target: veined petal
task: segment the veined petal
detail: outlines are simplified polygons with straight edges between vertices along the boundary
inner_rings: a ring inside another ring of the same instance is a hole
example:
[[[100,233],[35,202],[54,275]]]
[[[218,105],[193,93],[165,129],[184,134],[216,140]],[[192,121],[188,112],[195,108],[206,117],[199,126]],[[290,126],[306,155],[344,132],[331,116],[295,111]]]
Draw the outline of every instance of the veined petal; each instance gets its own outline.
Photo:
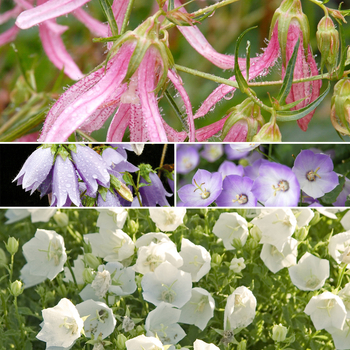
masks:
[[[145,126],[142,110],[142,108],[140,104],[131,104],[130,109],[130,119],[129,123],[130,137],[130,141],[133,142],[147,142],[149,138],[148,137],[147,129]]]
[[[20,29],[16,26],[14,24],[14,26],[4,32],[0,34],[0,46],[1,46],[13,41],[16,37]]]
[[[249,72],[249,80],[254,79],[259,76],[263,76],[268,74],[269,70],[275,63],[280,53],[280,50],[278,40],[278,29],[276,25],[268,45],[263,54],[257,57],[255,61],[251,63],[251,66]],[[226,85],[222,84],[213,91],[203,103],[196,113],[194,117],[195,118],[201,117],[207,114],[213,106],[221,100],[226,95],[235,91],[237,89]],[[235,75],[228,79],[234,81],[235,81]],[[245,70],[243,69],[241,74],[245,75]]]
[[[220,131],[221,131],[228,117],[228,115],[220,120],[211,124],[196,130],[196,137],[199,142],[204,141],[208,139]]]
[[[125,104],[121,103],[119,107],[117,112],[113,118],[108,130],[107,137],[106,141],[111,142],[121,142],[126,129],[129,124],[130,118],[130,111],[131,105],[129,104]]]
[[[183,84],[179,77],[175,74],[169,68],[168,72],[168,76],[178,91],[181,97],[184,102],[187,114],[187,118],[189,129],[189,141],[191,142],[195,142],[195,128],[193,115],[192,110],[192,106],[189,98],[186,91],[183,86],[182,84]]]
[[[45,21],[51,19],[64,15],[73,11],[90,1],[91,0],[49,0],[49,1],[31,9],[25,11],[21,13],[18,17],[16,21],[16,25],[22,29],[26,29]]]
[[[147,51],[138,69],[138,89],[140,101],[142,108],[144,120],[148,131],[149,138],[151,142],[167,142],[167,137],[163,126],[161,114],[160,115],[154,90],[156,88],[155,81],[156,76],[155,72],[157,63],[157,52],[151,46]]]
[[[113,61],[106,73],[100,80],[99,82],[86,92],[70,106],[63,111],[57,118],[48,132],[44,140],[47,142],[57,141],[55,142],[65,141],[69,136],[73,132],[83,124],[113,93],[120,85],[126,74],[130,58],[133,52],[135,45],[134,43],[127,43],[122,46],[117,54],[113,59]]]
[[[77,8],[72,14],[90,30],[92,34],[97,35],[95,36],[106,37],[108,34],[108,27],[106,24],[102,23],[88,14],[87,12],[80,8]]]
[[[77,80],[83,77],[83,74],[68,53],[59,34],[51,29],[51,25],[46,22],[39,27],[39,33],[43,46],[45,52],[52,63],[60,70],[64,68],[64,73],[72,79]]]

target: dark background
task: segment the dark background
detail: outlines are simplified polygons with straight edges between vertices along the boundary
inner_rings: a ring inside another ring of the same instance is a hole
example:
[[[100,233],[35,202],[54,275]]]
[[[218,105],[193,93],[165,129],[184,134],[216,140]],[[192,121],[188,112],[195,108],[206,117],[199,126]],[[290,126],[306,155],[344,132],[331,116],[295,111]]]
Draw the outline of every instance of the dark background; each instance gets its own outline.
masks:
[[[30,197],[30,191],[26,192],[21,186],[17,186],[16,182],[12,182],[17,175],[27,159],[40,145],[36,143],[30,144],[15,144],[0,144],[0,207],[17,207],[50,206],[46,195],[40,200],[40,193],[36,190]],[[128,161],[136,166],[142,163],[147,163],[152,165],[153,169],[159,166],[164,144],[146,144],[143,152],[139,157],[133,152],[127,151],[128,157]],[[174,164],[174,144],[168,144],[164,164]],[[174,206],[174,197],[166,197],[170,205]],[[166,180],[163,183],[167,192],[171,192]]]

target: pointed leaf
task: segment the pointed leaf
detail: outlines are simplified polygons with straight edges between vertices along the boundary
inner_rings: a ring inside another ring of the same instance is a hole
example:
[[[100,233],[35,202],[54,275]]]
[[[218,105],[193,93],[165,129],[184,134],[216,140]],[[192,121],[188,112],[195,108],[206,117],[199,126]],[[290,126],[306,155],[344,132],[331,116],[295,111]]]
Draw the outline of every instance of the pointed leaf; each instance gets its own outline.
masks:
[[[280,105],[284,104],[286,99],[289,94],[293,81],[294,72],[297,56],[298,51],[300,43],[300,38],[299,38],[296,43],[291,58],[288,63],[285,76],[283,80],[283,83],[279,92],[277,99],[279,101]]]
[[[116,20],[114,16],[112,8],[110,3],[109,0],[100,0],[100,3],[103,10],[105,14],[113,36],[117,36],[118,34],[118,28]]]
[[[334,203],[337,199],[337,198],[343,189],[343,187],[345,183],[345,176],[339,176],[339,185],[335,187],[332,191],[327,193],[322,197],[321,196],[320,201],[326,204],[330,204]]]
[[[288,110],[298,105],[298,104],[306,99],[306,97],[305,97],[303,98],[302,98],[291,103],[280,107],[281,109],[279,110]]]
[[[250,57],[251,45],[250,41],[247,41],[246,52],[246,79],[248,82],[249,78],[250,62]]]
[[[277,111],[277,112],[276,116],[278,121],[289,121],[298,120],[304,117],[317,107],[323,100],[328,93],[330,89],[330,84],[328,84],[328,86],[326,90],[314,101],[307,106],[301,109],[294,111]]]

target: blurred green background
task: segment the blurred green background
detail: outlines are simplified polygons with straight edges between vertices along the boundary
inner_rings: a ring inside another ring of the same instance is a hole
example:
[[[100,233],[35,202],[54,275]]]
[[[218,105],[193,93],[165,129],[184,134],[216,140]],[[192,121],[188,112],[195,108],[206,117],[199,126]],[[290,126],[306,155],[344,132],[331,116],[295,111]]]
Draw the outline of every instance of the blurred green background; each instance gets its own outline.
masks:
[[[281,2],[280,0],[242,0],[215,11],[214,15],[197,25],[215,49],[222,53],[233,54],[237,37],[245,29],[257,25],[258,28],[248,33],[241,46],[241,56],[244,56],[246,39],[251,42],[251,57],[262,53],[262,48],[266,47],[270,22],[274,12]],[[34,70],[38,92],[50,92],[51,103],[63,92],[63,88],[75,83],[65,76],[60,83],[54,84],[61,74],[48,59],[43,50],[38,34],[38,27],[20,31],[14,43],[25,70]],[[87,73],[105,59],[107,49],[102,43],[92,43],[93,35],[72,14],[58,18],[57,22],[70,27],[62,36],[67,49],[83,72]],[[280,124],[283,141],[316,141],[341,141],[329,120],[331,92],[317,109],[307,132],[301,131],[295,122],[291,122]],[[0,48],[0,125],[9,118],[5,109],[15,97],[13,92],[17,80],[21,74],[20,66],[13,48],[8,44]],[[233,71],[224,71],[216,67],[197,53],[182,36],[176,28],[169,29],[170,47],[177,64],[227,78],[233,75]],[[184,73],[180,73],[192,102],[194,113],[207,96],[217,87],[216,83]],[[237,91],[230,101],[223,100],[207,116],[196,121],[196,129],[222,118],[227,110],[242,101],[246,96]],[[303,9],[309,19],[311,31],[311,44],[318,63],[320,59],[316,43],[316,27],[323,14],[319,7],[307,0],[302,0]],[[146,1],[136,0],[128,28],[133,30],[156,9],[156,1]],[[166,99],[162,98],[159,103],[165,120],[176,129],[181,130],[181,124]],[[85,7],[90,14],[101,21],[105,21],[99,1],[92,0]],[[278,88],[259,88],[255,90],[263,102],[269,105],[267,92],[277,96]],[[255,80],[279,80],[281,63],[278,62],[267,77]],[[190,12],[214,2],[212,1],[197,1],[186,7]],[[5,0],[0,3],[0,14],[15,6],[11,0]],[[107,125],[99,131],[92,134],[97,140],[105,140]],[[350,24],[344,24],[346,44],[350,44]],[[11,27],[14,19],[0,26],[0,33]],[[339,1],[331,0],[326,5],[331,8],[338,8]],[[349,9],[349,2],[344,2],[342,9]],[[25,102],[18,99],[20,103],[14,107],[21,108]],[[174,89],[170,87],[170,92],[175,95]],[[181,107],[181,102],[177,99]]]

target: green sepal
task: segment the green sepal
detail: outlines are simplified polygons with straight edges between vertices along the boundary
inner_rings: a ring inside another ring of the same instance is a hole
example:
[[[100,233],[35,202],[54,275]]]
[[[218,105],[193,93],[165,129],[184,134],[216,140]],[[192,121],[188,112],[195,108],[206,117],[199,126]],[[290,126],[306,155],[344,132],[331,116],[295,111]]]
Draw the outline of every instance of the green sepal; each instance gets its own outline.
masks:
[[[118,34],[118,28],[114,14],[110,4],[109,0],[100,0],[101,8],[102,6],[103,11],[105,14],[113,36],[117,36]]]
[[[138,189],[139,188],[153,185],[150,183],[139,183]]]
[[[119,190],[121,187],[121,182],[118,178],[111,174],[110,175],[110,183],[111,187],[117,190]]]
[[[234,71],[237,83],[238,83],[239,88],[243,93],[248,89],[249,89],[247,81],[246,81],[241,72],[239,67],[238,60],[239,47],[242,40],[245,34],[250,31],[256,28],[257,26],[246,29],[240,36],[239,36],[236,43],[235,54],[235,64]]]
[[[140,175],[149,183],[151,183],[151,178],[150,180],[149,173],[151,172],[155,173],[155,172],[150,164],[145,164],[143,163],[138,166],[139,167]]]
[[[294,72],[297,56],[300,43],[300,39],[298,39],[295,45],[292,56],[288,63],[285,76],[283,80],[283,83],[277,97],[278,102],[279,101],[280,105],[284,104],[292,86],[294,74]]]
[[[102,186],[99,186],[98,191],[98,192],[101,196],[104,202],[105,201],[106,201],[108,190],[108,189]]]
[[[288,110],[296,106],[300,103],[306,99],[306,97],[302,98],[298,100],[293,102],[286,105],[281,106],[279,110]]]
[[[76,153],[77,153],[77,149],[76,144],[68,144],[68,149],[73,152]],[[80,146],[84,146],[86,145],[80,144]]]
[[[57,153],[57,157],[59,154],[65,162],[66,160],[66,158],[69,157],[69,153],[67,149],[63,146],[65,145],[61,145],[61,148],[60,146]]]
[[[316,108],[323,100],[328,93],[330,89],[330,83],[328,83],[328,85],[325,91],[314,101],[307,106],[301,109],[294,111],[277,111],[276,118],[279,121],[291,121],[298,120],[304,117]]]
[[[126,185],[129,185],[134,186],[134,183],[132,177],[129,173],[124,173],[123,175],[123,179]]]
[[[84,201],[84,207],[91,207],[95,206],[96,198],[88,197],[90,196],[85,196]]]

